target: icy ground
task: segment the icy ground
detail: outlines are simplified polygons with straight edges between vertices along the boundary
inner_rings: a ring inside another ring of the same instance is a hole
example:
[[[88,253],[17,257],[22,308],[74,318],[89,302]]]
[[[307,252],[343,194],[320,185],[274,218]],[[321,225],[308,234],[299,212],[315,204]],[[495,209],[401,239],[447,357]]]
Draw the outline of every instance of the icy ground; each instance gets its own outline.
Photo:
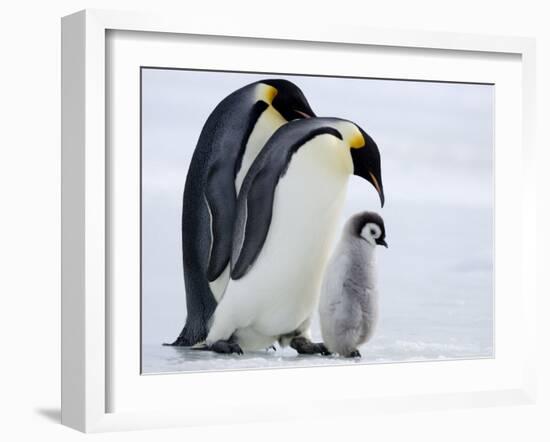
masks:
[[[237,356],[216,355],[209,352],[162,346],[162,342],[169,342],[178,335],[185,315],[173,309],[159,309],[156,316],[144,316],[144,342],[142,356],[142,373],[156,373],[186,371],[284,367],[357,363],[375,363],[493,357],[492,218],[492,211],[486,208],[442,207],[435,205],[399,206],[385,209],[389,249],[378,249],[379,289],[379,321],[372,340],[359,348],[363,357],[359,362],[334,357],[300,356],[291,348],[263,351]],[[314,341],[322,341],[318,319],[315,315],[311,330]],[[174,299],[184,303],[183,287],[175,288]],[[175,275],[174,285],[182,279],[179,273]],[[151,313],[154,309],[144,309],[144,313]]]
[[[142,373],[157,373],[187,371],[285,367],[358,363],[375,363],[493,357],[493,318],[491,210],[482,208],[441,208],[431,205],[405,208],[406,220],[395,213],[405,207],[385,209],[389,248],[378,250],[379,286],[379,322],[372,340],[361,347],[362,359],[357,361],[332,357],[300,356],[291,348],[263,351],[237,356],[218,355],[209,352],[162,346],[162,342],[168,342],[176,337],[184,317],[172,309],[162,310],[154,322],[155,339],[145,339],[142,354]],[[314,341],[322,341],[317,315],[315,315],[311,332]],[[183,301],[183,293],[177,291],[173,298]],[[159,324],[163,324],[164,335],[159,334]],[[144,321],[145,331],[149,322]]]
[[[491,357],[493,352],[491,346],[483,348],[479,345],[466,345],[431,342],[409,341],[390,341],[386,337],[380,336],[360,348],[362,359],[348,359],[335,356],[299,355],[291,348],[264,351],[250,352],[243,355],[219,355],[211,352],[197,351],[181,347],[170,347],[151,344],[145,345],[142,372],[147,374],[192,371],[211,371],[266,368],[287,368],[305,366],[319,366],[361,363],[381,363],[478,358]]]

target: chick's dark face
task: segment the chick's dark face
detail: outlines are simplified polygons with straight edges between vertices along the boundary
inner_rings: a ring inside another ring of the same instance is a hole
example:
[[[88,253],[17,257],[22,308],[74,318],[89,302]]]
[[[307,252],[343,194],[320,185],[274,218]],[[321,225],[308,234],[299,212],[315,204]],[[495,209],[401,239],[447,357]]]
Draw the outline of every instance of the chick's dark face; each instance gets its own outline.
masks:
[[[297,119],[316,117],[303,93],[294,83],[289,81],[276,79],[277,80],[264,80],[262,82],[275,88],[277,92],[271,104],[287,121],[291,121]]]

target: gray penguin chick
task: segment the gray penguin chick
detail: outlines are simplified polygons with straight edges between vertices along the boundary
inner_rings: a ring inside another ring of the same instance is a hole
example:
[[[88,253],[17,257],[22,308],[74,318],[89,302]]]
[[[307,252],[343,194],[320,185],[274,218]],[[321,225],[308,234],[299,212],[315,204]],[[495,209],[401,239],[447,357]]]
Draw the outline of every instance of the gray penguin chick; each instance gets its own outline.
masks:
[[[319,307],[321,330],[324,343],[330,352],[346,357],[361,357],[357,347],[370,339],[377,321],[378,311],[378,295],[376,279],[375,245],[387,246],[383,219],[375,212],[362,212],[352,216],[345,224],[340,240],[326,267],[321,290]]]

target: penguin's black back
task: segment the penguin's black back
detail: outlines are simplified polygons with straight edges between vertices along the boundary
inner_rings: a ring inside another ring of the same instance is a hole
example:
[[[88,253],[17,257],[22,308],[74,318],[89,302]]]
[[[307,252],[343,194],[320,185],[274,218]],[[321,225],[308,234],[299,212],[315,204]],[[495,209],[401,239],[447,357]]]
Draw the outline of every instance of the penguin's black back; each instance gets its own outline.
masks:
[[[182,241],[184,274],[187,308],[187,318],[185,326],[174,345],[192,345],[206,338],[207,330],[207,323],[215,309],[217,304],[209,286],[209,281],[215,280],[229,263],[232,244],[231,240],[236,209],[236,193],[234,179],[239,170],[248,138],[258,118],[268,105],[262,101],[256,101],[255,91],[257,83],[253,83],[234,92],[219,103],[208,118],[202,130],[189,167],[183,195],[182,222]],[[210,212],[212,212],[212,227],[211,225]]]

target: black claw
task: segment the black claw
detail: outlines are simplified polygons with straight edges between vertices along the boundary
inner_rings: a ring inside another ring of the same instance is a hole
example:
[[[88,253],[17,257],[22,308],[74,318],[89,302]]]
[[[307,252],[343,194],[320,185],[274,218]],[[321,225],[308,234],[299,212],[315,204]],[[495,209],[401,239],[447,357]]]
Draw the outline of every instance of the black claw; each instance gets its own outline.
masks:
[[[324,356],[329,356],[332,354],[325,345],[324,343],[320,343],[316,345],[320,346],[319,347],[319,353]]]
[[[330,353],[326,347],[323,343],[313,343],[308,339],[302,336],[299,336],[292,339],[289,345],[296,350],[300,354],[314,354],[329,355]]]
[[[361,358],[361,355],[359,351],[357,350],[355,350],[351,352],[348,356],[350,358]]]
[[[243,350],[241,348],[238,344],[232,343],[230,346],[232,353],[237,353],[235,354],[241,355],[243,354]]]

